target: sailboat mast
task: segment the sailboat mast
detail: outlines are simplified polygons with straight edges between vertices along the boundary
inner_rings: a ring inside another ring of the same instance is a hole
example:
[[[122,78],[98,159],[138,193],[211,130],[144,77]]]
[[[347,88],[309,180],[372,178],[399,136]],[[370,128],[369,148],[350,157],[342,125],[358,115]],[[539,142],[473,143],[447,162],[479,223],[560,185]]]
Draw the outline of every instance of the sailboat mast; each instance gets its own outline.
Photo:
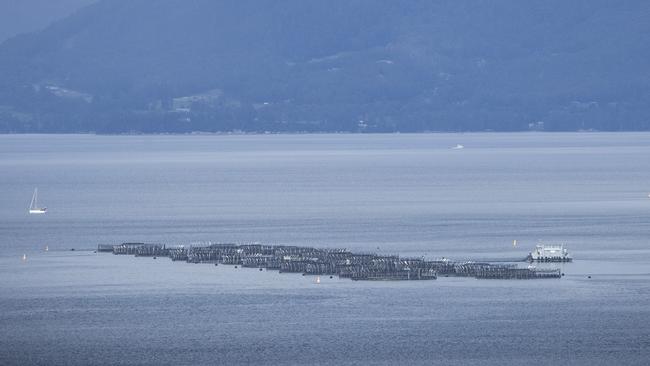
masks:
[[[30,205],[30,210],[36,208],[37,200],[37,188],[35,188]]]

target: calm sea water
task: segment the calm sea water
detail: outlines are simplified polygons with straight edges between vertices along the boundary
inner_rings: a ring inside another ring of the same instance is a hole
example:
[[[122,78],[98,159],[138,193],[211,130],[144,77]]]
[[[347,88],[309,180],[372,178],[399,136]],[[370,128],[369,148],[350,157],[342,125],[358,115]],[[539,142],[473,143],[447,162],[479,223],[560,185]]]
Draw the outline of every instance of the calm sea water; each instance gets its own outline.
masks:
[[[82,365],[305,364],[405,364],[480,365],[484,364],[647,365],[650,359],[650,136],[646,133],[502,134],[176,136],[0,135],[0,364]],[[326,278],[318,285],[312,277],[222,266],[200,265],[92,253],[97,244],[136,241],[185,243],[210,241],[308,245],[417,256],[496,260],[523,258],[538,241],[566,243],[576,261],[562,266],[566,276],[560,280],[506,281],[447,278],[430,281],[368,283]],[[27,206],[37,185],[41,204],[49,207],[46,215],[27,215]],[[450,149],[460,143],[465,149]]]

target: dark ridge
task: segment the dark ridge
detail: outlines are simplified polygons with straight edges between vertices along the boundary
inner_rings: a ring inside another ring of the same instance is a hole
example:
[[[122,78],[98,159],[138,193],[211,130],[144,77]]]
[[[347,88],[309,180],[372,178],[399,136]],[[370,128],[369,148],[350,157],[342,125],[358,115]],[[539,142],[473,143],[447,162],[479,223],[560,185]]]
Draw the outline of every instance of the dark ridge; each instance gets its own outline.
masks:
[[[0,132],[188,133],[193,131],[298,132],[333,132],[508,131],[649,130],[650,122],[650,2],[594,0],[525,2],[513,0],[482,1],[380,0],[319,1],[313,0],[106,0],[95,3],[37,33],[16,37],[0,45]]]

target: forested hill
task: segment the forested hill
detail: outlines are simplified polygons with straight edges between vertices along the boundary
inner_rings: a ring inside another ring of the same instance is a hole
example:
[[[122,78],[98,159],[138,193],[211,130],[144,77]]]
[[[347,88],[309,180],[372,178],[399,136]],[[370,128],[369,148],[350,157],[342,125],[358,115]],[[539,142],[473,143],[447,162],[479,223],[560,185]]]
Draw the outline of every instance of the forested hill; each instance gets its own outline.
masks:
[[[650,130],[650,1],[574,0],[521,1],[517,0],[464,1],[460,0],[349,0],[345,1],[307,0],[103,0],[91,5],[37,33],[13,37],[0,45],[0,132],[96,132],[100,133],[222,131],[282,132],[349,131],[358,132],[403,131],[640,130]]]
[[[94,0],[0,0],[0,43],[13,36],[21,33],[38,30],[57,20],[69,15],[80,8],[96,1]]]

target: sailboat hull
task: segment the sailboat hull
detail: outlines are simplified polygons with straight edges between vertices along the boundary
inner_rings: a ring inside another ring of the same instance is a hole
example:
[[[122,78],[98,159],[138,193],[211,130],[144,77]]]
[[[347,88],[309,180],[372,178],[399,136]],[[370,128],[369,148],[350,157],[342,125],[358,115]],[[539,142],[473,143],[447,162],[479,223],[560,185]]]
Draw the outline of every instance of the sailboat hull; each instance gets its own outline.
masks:
[[[46,213],[46,210],[38,209],[30,209],[29,212],[31,214],[42,214]]]

